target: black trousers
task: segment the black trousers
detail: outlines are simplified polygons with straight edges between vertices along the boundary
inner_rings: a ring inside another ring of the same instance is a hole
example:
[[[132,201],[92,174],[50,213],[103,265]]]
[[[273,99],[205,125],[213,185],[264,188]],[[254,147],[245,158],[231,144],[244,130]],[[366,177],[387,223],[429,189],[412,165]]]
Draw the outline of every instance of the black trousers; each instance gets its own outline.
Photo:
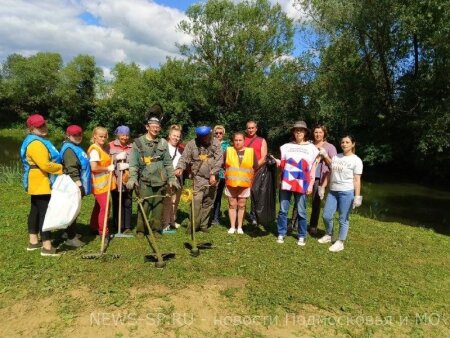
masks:
[[[132,191],[122,191],[121,221],[121,225],[122,229],[131,229],[132,207]],[[118,229],[118,220],[119,202],[119,192],[120,191],[116,190],[111,191],[112,196],[113,212],[113,223],[115,228]]]
[[[318,224],[319,217],[321,204],[321,200],[318,193],[318,189],[320,180],[319,178],[316,178],[314,182],[312,194],[312,208],[309,227],[317,228]]]
[[[216,197],[213,205],[212,218],[213,221],[219,221],[220,217],[220,213],[222,196],[224,190],[225,184],[225,178],[220,178],[217,187]]]
[[[40,233],[41,241],[51,240],[51,235],[50,231],[43,232],[42,229],[46,213],[50,199],[50,193],[45,195],[31,195],[31,207],[30,212],[28,218],[28,233],[31,234],[36,234],[36,235]]]

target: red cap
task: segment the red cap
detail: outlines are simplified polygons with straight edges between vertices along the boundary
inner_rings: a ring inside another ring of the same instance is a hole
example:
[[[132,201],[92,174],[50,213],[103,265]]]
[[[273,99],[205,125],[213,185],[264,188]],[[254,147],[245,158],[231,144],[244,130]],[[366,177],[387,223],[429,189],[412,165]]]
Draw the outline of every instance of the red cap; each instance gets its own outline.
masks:
[[[46,122],[43,116],[39,114],[34,114],[29,116],[26,122],[28,128],[39,128],[43,126]]]
[[[81,127],[77,125],[71,125],[67,127],[66,132],[67,135],[70,136],[81,134],[82,134],[83,131]]]

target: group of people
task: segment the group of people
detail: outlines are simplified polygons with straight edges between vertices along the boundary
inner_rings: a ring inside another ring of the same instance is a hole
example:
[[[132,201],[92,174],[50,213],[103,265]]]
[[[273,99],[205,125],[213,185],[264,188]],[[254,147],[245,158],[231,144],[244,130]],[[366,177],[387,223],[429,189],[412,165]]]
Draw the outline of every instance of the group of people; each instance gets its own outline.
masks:
[[[26,120],[29,133],[21,146],[21,156],[24,167],[23,181],[25,189],[31,196],[31,207],[28,219],[29,251],[40,249],[42,256],[58,256],[56,248],[52,247],[50,232],[41,230],[50,199],[52,184],[56,176],[63,173],[69,175],[80,189],[82,197],[92,193],[95,201],[90,220],[90,228],[94,234],[109,235],[109,229],[103,230],[108,217],[109,195],[112,195],[113,215],[113,226],[125,233],[132,233],[132,193],[136,193],[144,211],[137,214],[136,236],[141,237],[146,234],[145,219],[149,220],[152,230],[163,233],[173,231],[179,227],[176,217],[185,176],[192,178],[193,204],[193,215],[192,223],[195,231],[208,232],[209,226],[220,223],[222,193],[228,198],[229,234],[243,234],[247,200],[251,195],[252,182],[268,158],[268,147],[265,139],[257,135],[258,126],[255,121],[247,121],[245,132],[235,132],[231,138],[231,144],[226,138],[224,125],[196,127],[195,131],[196,137],[185,145],[181,145],[182,129],[181,125],[170,125],[167,139],[160,137],[161,125],[158,114],[161,108],[157,105],[149,109],[145,123],[146,133],[130,142],[130,128],[124,125],[117,127],[115,131],[116,139],[108,143],[108,130],[102,127],[94,127],[90,146],[86,152],[82,149],[83,129],[77,125],[69,125],[66,130],[66,138],[59,152],[47,138],[48,131],[45,119],[39,114],[32,115]],[[318,222],[321,202],[329,185],[329,191],[325,204],[323,218],[327,233],[319,239],[319,244],[332,242],[333,228],[333,215],[338,209],[340,229],[338,240],[330,247],[330,251],[341,251],[348,232],[348,220],[351,209],[360,205],[362,201],[360,193],[361,186],[362,162],[355,154],[355,141],[352,136],[346,135],[340,140],[343,153],[337,154],[335,147],[326,141],[327,129],[322,124],[313,128],[311,140],[309,129],[304,121],[296,121],[291,130],[291,140],[280,148],[280,159],[274,158],[281,171],[280,193],[280,208],[277,221],[278,234],[277,243],[283,243],[287,233],[287,216],[293,194],[298,218],[298,245],[305,246],[307,231],[306,204],[308,194],[312,196],[312,210],[310,222],[310,232],[315,234]],[[76,221],[66,229],[66,245],[76,247],[84,245],[75,229]],[[251,223],[257,224],[257,218],[251,204],[249,215]]]

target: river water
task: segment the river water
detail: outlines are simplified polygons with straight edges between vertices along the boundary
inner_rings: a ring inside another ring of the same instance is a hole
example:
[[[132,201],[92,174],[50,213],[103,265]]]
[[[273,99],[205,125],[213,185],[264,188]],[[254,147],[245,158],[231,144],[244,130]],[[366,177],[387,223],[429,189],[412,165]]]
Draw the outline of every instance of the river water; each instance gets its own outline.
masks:
[[[433,229],[439,233],[450,235],[450,191],[442,190],[411,182],[400,182],[386,176],[383,180],[366,177],[363,173],[362,180],[363,205],[354,212],[376,219],[389,222],[399,222],[409,226],[421,226]],[[1,130],[0,141],[2,145],[2,149],[0,159],[0,165],[4,165],[16,168],[21,168],[21,164],[19,154],[19,150],[21,142],[17,137],[6,135]],[[62,140],[52,140],[57,147],[61,146]],[[84,140],[85,145],[87,149],[88,140]]]

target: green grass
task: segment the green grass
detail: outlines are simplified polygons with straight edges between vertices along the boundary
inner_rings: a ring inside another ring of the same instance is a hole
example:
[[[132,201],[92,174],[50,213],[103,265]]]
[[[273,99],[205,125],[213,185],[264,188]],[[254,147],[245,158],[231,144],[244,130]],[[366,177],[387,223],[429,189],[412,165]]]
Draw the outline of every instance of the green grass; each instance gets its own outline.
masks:
[[[55,299],[57,320],[44,332],[48,336],[71,335],[65,331],[86,313],[84,307],[88,305],[111,311],[134,311],[141,315],[150,309],[164,315],[157,332],[177,336],[186,336],[183,326],[174,328],[167,319],[180,309],[171,303],[186,291],[209,292],[204,286],[219,285],[217,307],[210,310],[215,313],[230,313],[257,319],[258,325],[230,325],[216,335],[243,337],[271,336],[275,327],[286,328],[287,321],[295,329],[282,334],[289,336],[293,331],[308,336],[354,336],[361,337],[384,336],[444,336],[450,334],[450,311],[448,291],[450,287],[450,238],[427,229],[403,224],[377,221],[354,214],[351,218],[351,225],[345,251],[335,254],[329,253],[326,245],[321,245],[309,236],[306,247],[297,247],[295,238],[289,237],[282,246],[275,242],[274,227],[267,232],[261,228],[248,230],[244,236],[231,236],[226,233],[227,220],[223,219],[223,226],[215,226],[209,234],[198,233],[198,241],[212,241],[215,249],[204,251],[196,258],[191,257],[182,244],[188,240],[183,227],[176,233],[157,237],[161,251],[176,252],[176,258],[170,261],[165,269],[157,270],[142,258],[151,251],[144,239],[114,239],[107,251],[122,254],[118,260],[81,260],[82,253],[98,252],[100,243],[98,238],[83,237],[89,243],[81,249],[68,251],[60,258],[41,258],[38,252],[26,252],[29,199],[19,184],[1,180],[0,185],[2,192],[0,237],[2,244],[0,255],[0,311],[31,300]],[[83,200],[82,211],[78,219],[80,231],[86,235],[93,201],[92,196]],[[298,325],[296,314],[313,316],[321,321],[311,326]],[[116,336],[131,335],[143,325],[136,324],[117,329]],[[373,325],[367,322],[370,318],[384,321],[385,325]],[[182,203],[179,215],[186,215],[188,206]],[[349,325],[336,325],[336,321],[345,319]],[[273,320],[267,323],[264,316]],[[190,336],[197,336],[197,330]]]

